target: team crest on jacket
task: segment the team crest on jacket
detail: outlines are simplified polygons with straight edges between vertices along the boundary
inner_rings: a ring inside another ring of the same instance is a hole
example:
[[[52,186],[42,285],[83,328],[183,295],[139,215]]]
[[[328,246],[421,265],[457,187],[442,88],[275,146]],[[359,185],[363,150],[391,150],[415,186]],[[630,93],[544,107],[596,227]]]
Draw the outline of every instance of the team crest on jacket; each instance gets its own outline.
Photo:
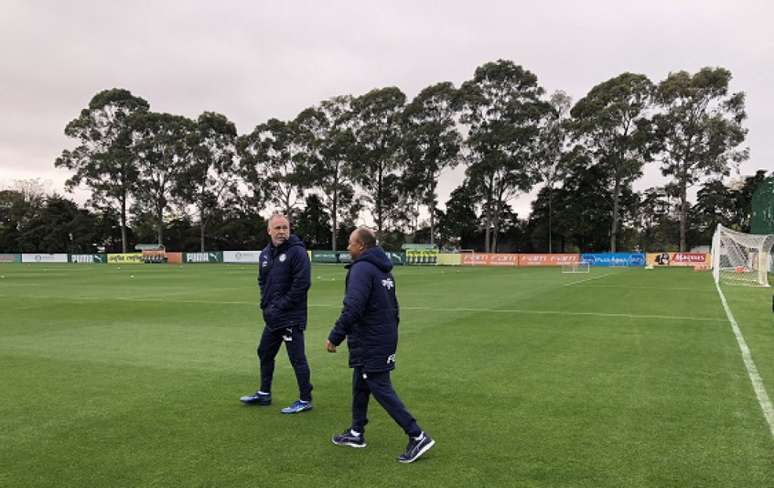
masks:
[[[280,262],[284,262],[285,261],[287,257],[284,253],[279,256],[279,260]]]
[[[393,288],[394,287],[394,283],[393,280],[388,278],[381,281],[383,287],[387,288],[388,290]]]

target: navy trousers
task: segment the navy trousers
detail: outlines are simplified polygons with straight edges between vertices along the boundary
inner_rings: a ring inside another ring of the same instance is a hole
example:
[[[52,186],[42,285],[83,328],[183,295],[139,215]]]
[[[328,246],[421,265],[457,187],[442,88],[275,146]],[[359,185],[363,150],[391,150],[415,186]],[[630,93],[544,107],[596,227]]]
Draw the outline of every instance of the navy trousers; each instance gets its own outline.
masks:
[[[271,392],[271,388],[275,364],[275,358],[283,341],[284,341],[290,362],[294,370],[299,390],[301,400],[312,401],[311,392],[313,387],[310,381],[310,369],[305,355],[304,336],[303,331],[294,328],[280,329],[272,331],[265,326],[257,351],[260,364],[261,378],[261,391]]]
[[[353,417],[352,430],[362,433],[365,429],[365,425],[368,423],[367,412],[370,394],[384,408],[397,424],[401,426],[406,434],[415,437],[420,435],[422,431],[411,414],[399,398],[391,383],[389,371],[375,373],[371,372],[367,373],[360,368],[353,368],[353,398],[352,411]]]

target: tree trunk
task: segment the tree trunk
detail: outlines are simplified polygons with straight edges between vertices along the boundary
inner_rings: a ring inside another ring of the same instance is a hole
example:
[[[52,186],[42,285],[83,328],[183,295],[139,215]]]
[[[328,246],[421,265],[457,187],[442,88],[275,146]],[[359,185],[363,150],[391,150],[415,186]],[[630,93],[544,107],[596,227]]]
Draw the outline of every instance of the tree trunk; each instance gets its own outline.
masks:
[[[120,219],[122,242],[122,253],[127,253],[127,242],[126,219],[126,197],[124,196],[121,200],[121,212]]]
[[[687,218],[687,179],[684,177],[681,182],[680,193],[680,244],[679,249],[681,253],[686,251]]]
[[[335,252],[337,248],[337,222],[338,200],[338,189],[333,191],[332,204],[332,211],[331,215],[332,225],[332,250]]]
[[[610,240],[610,252],[616,252],[616,239],[618,223],[619,204],[620,180],[616,177],[614,186],[613,203],[613,207],[612,224]]]
[[[430,205],[430,244],[434,246],[434,219],[435,205],[435,201],[433,200]]]
[[[485,212],[486,217],[485,220],[485,247],[484,251],[487,253],[490,252],[490,232],[492,219],[491,212],[491,201],[487,200]]]
[[[157,211],[158,231],[157,235],[158,239],[158,243],[159,247],[163,245],[163,236],[164,232],[163,225],[163,206],[159,204],[157,207]]]
[[[491,252],[495,253],[497,252],[498,238],[499,231],[500,217],[502,210],[502,203],[499,198],[496,203],[495,209],[495,213],[493,219],[493,229],[492,248]]]
[[[493,223],[492,206],[493,202],[494,184],[494,175],[491,175],[489,179],[489,184],[486,189],[487,193],[486,212],[485,246],[485,252],[491,252],[491,228]]]
[[[551,254],[553,249],[552,246],[552,188],[549,188],[548,193],[548,253]]]
[[[200,208],[200,250],[202,253],[205,252],[205,217],[204,210]]]
[[[377,227],[377,231],[380,240],[382,237],[382,227],[383,223],[382,218],[382,193],[383,171],[383,167],[384,166],[380,165],[378,170],[377,181],[377,199],[376,203],[377,217],[376,221]]]

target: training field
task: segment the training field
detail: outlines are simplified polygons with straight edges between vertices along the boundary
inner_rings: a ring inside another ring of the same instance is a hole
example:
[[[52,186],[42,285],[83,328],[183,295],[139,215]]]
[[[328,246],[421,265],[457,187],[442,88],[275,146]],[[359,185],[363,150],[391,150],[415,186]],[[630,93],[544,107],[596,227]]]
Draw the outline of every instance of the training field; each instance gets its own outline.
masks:
[[[4,487],[43,486],[195,486],[228,487],[312,486],[702,487],[774,487],[774,441],[710,274],[687,270],[595,269],[589,274],[562,274],[558,268],[519,269],[398,267],[395,273],[402,308],[397,368],[392,376],[397,390],[421,425],[437,439],[437,446],[415,464],[401,465],[395,460],[407,444],[402,432],[372,399],[366,450],[334,446],[329,438],[350,425],[350,378],[345,345],[335,355],[324,351],[324,341],[340,309],[346,270],[338,266],[314,265],[306,345],[312,372],[315,410],[295,416],[280,415],[279,410],[297,398],[295,379],[283,349],[278,356],[271,407],[243,407],[237,399],[259,387],[255,351],[259,330],[255,266],[219,265],[151,266],[0,264],[0,485]],[[774,392],[774,326],[770,289],[723,287],[769,396]]]

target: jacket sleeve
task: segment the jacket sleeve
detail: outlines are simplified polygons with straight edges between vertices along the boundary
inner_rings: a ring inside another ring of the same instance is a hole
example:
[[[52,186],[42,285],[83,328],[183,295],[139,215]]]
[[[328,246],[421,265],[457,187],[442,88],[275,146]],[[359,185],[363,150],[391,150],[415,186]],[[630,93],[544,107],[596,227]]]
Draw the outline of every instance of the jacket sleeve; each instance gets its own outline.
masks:
[[[305,308],[304,300],[307,292],[311,285],[309,260],[306,253],[302,251],[293,252],[292,256],[291,267],[292,281],[289,289],[287,293],[279,298],[273,305],[279,311],[287,311],[300,306]]]
[[[371,291],[372,283],[372,278],[368,265],[361,264],[357,266],[352,267],[343,303],[343,308],[341,314],[331,332],[328,339],[335,345],[339,345],[352,330],[353,326],[359,322],[365,311]]]
[[[265,251],[262,251],[259,256],[258,269],[258,286],[260,290],[261,298],[262,298],[265,292],[265,284],[266,278],[264,269],[262,265]],[[261,299],[259,303],[261,304],[261,308],[263,308],[263,300]]]

